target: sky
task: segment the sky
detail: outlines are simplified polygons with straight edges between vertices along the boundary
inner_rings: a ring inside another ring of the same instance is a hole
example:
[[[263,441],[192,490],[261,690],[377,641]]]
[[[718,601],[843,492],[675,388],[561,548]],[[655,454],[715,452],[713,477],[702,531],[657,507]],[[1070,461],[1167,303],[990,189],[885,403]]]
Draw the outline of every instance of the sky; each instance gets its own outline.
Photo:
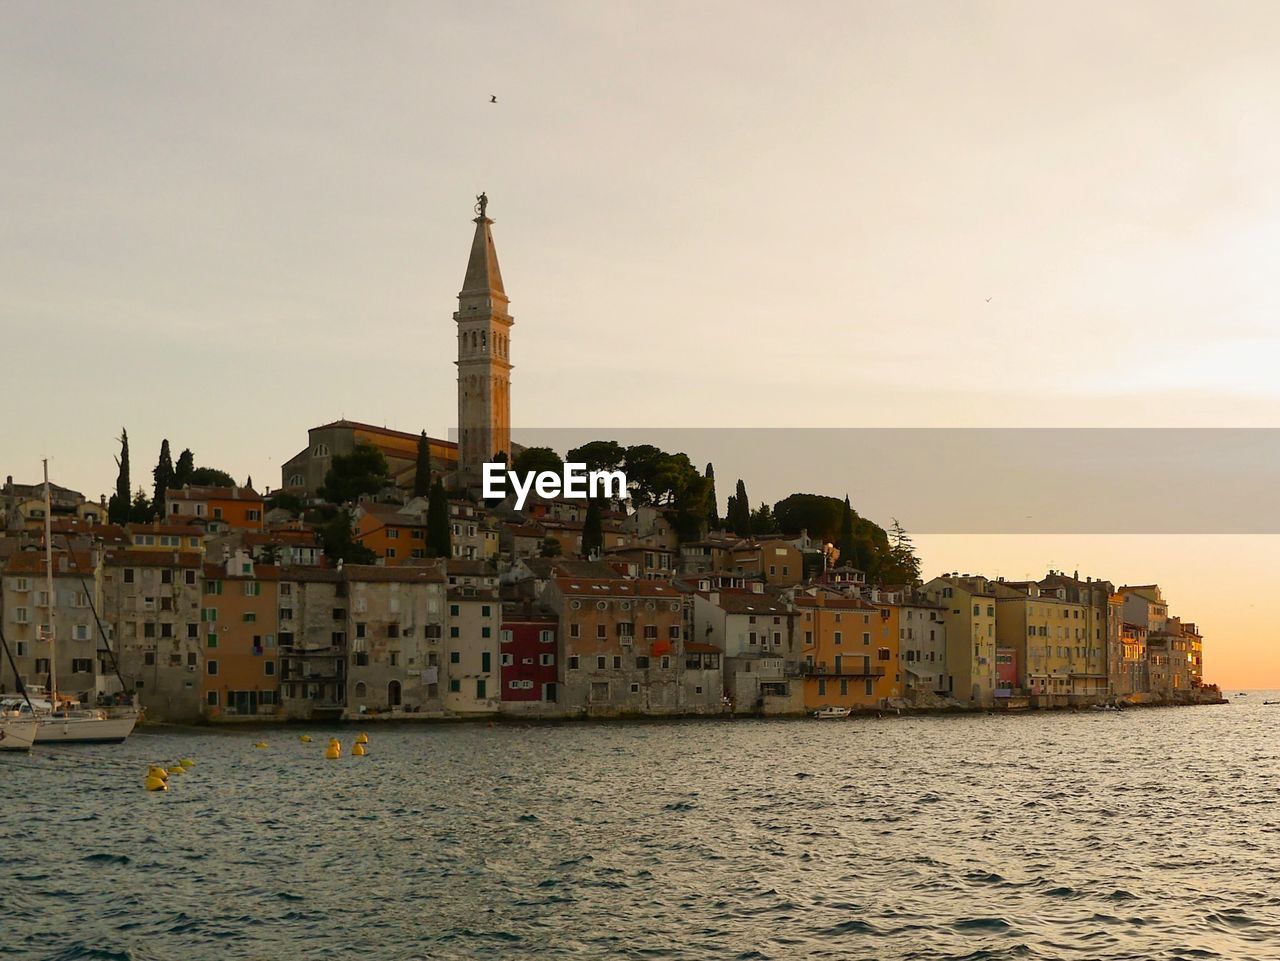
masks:
[[[305,445],[307,428],[342,416],[445,437],[456,421],[452,311],[466,264],[474,196],[485,190],[513,316],[513,422],[519,428],[986,426],[1087,427],[1273,426],[1280,422],[1280,286],[1273,281],[1280,244],[1280,10],[1266,3],[907,2],[744,5],[739,3],[7,4],[0,39],[0,121],[7,134],[0,170],[0,320],[5,368],[0,473],[31,481],[48,455],[55,481],[94,495],[113,486],[119,429],[129,428],[135,479],[148,476],[162,439],[263,488],[279,483],[279,465]],[[1207,672],[1230,686],[1280,686],[1268,625],[1239,600],[1269,594],[1279,553],[1273,536],[1162,536],[919,538],[927,570],[1038,570],[1051,560],[1115,581],[1167,583],[1173,608],[1205,628]],[[811,488],[841,496],[858,478],[814,478]],[[784,497],[764,479],[752,486],[753,500]]]

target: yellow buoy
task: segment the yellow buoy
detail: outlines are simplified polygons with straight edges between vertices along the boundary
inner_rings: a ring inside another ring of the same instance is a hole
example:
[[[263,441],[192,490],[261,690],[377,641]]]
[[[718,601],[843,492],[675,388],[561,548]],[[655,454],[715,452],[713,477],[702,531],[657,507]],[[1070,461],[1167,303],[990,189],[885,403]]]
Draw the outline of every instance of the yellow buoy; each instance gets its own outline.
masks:
[[[193,759],[187,758],[182,758],[179,763],[183,768],[189,768],[193,767],[195,763]]]
[[[340,746],[334,745],[329,745],[326,750],[325,755],[325,759],[339,759],[341,756],[341,750]]]
[[[266,742],[261,741],[255,743],[253,747],[260,749],[264,749],[268,746]]]
[[[164,767],[156,766],[150,766],[148,770],[148,777],[156,777],[167,781],[168,777],[168,772]]]
[[[312,739],[310,735],[304,734],[299,737],[299,740],[303,743],[311,743]]]
[[[363,756],[367,754],[366,749],[363,743],[357,741],[352,750],[353,756]]]
[[[360,744],[368,744],[369,740],[367,734],[363,733],[359,733],[355,739],[355,743]]]
[[[185,773],[185,769],[178,765],[176,765],[168,769],[170,774],[181,774]]]
[[[166,791],[168,786],[166,780],[160,777],[152,775],[148,775],[144,783],[147,791]]]

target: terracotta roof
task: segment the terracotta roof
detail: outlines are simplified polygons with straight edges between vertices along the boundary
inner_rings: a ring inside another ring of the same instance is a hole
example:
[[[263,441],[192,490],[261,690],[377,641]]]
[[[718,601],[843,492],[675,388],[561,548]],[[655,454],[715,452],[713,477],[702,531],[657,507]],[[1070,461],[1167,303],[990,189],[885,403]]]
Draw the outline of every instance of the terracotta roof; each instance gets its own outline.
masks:
[[[125,529],[129,536],[140,534],[173,535],[191,537],[203,537],[205,531],[200,527],[188,524],[175,524],[155,522],[148,523],[129,523]]]
[[[132,567],[167,567],[200,568],[203,562],[201,553],[194,551],[185,551],[166,549],[132,549],[124,550],[116,549],[106,551],[105,560],[107,566],[123,568]]]
[[[754,614],[781,615],[790,613],[787,607],[776,598],[769,595],[740,590],[720,590],[716,605],[727,613],[738,614]],[[710,595],[716,591],[699,591],[697,595],[710,601]]]
[[[253,501],[259,501],[264,498],[255,491],[249,487],[192,486],[188,485],[180,489],[166,489],[166,501],[242,500]]]
[[[802,595],[795,598],[796,606],[806,608],[819,608],[824,607],[828,609],[847,610],[877,611],[880,609],[872,604],[857,598],[825,597],[823,603],[819,604],[818,599],[812,596]]]
[[[410,433],[353,421],[341,419],[312,429],[310,430],[337,429],[343,428],[361,431],[418,442],[421,433]],[[454,442],[429,437],[428,443],[456,450],[458,445]]]
[[[648,580],[635,580],[592,578],[578,578],[561,576],[555,578],[555,583],[562,593],[572,596],[644,596],[679,598],[683,595],[673,587],[663,582]]]
[[[53,572],[55,577],[70,577],[93,576],[94,564],[90,551],[75,551],[69,556],[65,550],[56,550],[52,551],[53,561]],[[45,575],[46,559],[44,550],[23,550],[10,557],[3,570],[6,575]],[[61,569],[60,563],[65,559],[67,563],[66,571]]]
[[[722,649],[712,644],[697,642],[686,642],[683,647],[686,653],[719,654],[723,653]]]

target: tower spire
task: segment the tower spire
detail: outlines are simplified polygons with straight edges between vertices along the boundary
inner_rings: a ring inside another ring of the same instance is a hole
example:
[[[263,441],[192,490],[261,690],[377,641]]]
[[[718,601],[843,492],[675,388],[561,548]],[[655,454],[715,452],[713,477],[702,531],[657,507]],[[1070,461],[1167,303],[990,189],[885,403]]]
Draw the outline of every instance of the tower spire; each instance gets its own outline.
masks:
[[[491,229],[493,222],[487,215],[488,197],[482,192],[476,199],[475,229],[463,284],[454,318],[458,325],[458,423],[460,480],[463,486],[478,483],[483,464],[500,454],[510,457],[509,334],[513,321],[507,310],[509,303],[502,280]]]

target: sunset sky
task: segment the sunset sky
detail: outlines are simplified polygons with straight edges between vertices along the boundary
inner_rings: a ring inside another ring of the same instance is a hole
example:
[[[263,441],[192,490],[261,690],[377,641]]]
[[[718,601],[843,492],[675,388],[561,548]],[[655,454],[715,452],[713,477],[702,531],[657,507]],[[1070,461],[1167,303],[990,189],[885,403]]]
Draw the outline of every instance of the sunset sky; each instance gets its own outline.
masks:
[[[96,495],[111,488],[120,426],[132,437],[135,481],[148,480],[162,438],[261,487],[279,484],[279,464],[304,446],[307,428],[341,416],[446,437],[456,419],[453,310],[470,240],[473,196],[485,189],[513,315],[513,424],[529,428],[964,426],[1280,426],[1277,254],[1280,249],[1280,9],[1264,3],[1019,3],[591,4],[54,4],[7,3],[0,39],[0,118],[8,132],[0,189],[0,318],[6,362],[2,473],[31,482],[48,455],[56,482]],[[1160,536],[920,535],[927,573],[959,569],[1020,577],[1053,566],[1132,583],[1161,582],[1177,612],[1205,630],[1207,676],[1231,687],[1280,686],[1280,656],[1264,613],[1280,562],[1276,536]],[[763,466],[725,464],[720,476],[747,476],[753,501],[779,499]],[[812,479],[812,490],[857,496],[857,475]]]

